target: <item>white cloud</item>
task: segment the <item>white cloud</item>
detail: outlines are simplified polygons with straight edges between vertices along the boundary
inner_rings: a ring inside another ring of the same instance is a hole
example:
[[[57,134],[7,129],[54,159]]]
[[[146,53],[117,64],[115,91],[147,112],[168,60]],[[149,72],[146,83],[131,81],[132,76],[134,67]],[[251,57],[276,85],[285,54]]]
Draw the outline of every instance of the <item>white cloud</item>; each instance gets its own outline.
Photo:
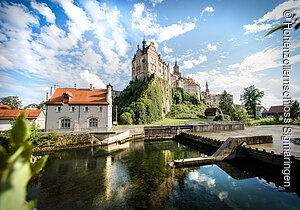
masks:
[[[36,1],[32,1],[31,3],[31,7],[38,11],[41,15],[45,16],[47,21],[50,23],[55,23],[55,15],[49,7],[44,3],[37,3]]]
[[[251,24],[248,24],[243,26],[246,31],[245,30],[245,34],[252,33],[256,33],[260,31],[264,31],[269,29],[275,25],[276,24],[278,24],[278,22],[273,22],[283,18],[283,13],[285,10],[289,10],[296,13],[297,14],[299,14],[300,10],[300,0],[292,1],[294,0],[290,0],[280,4],[271,11],[267,13],[262,17],[260,19],[252,21],[255,23]],[[274,23],[266,23],[269,22],[271,21]]]
[[[163,47],[163,51],[167,54],[171,53],[172,51],[173,53],[173,49],[172,48],[168,48],[167,45],[164,45]]]
[[[19,4],[8,5],[7,3],[3,3],[1,8],[0,6],[0,19],[6,23],[1,26],[6,25],[5,27],[10,27],[10,29],[21,29],[28,28],[29,25],[39,25],[39,23],[37,19],[29,13],[28,12],[27,8],[23,5]]]
[[[223,62],[220,60],[218,60],[218,63],[221,64]]]
[[[209,15],[214,12],[214,8],[210,6],[207,6],[206,8],[201,11],[200,15],[203,16],[205,12],[206,13]]]
[[[91,73],[87,70],[84,70],[84,71],[80,73],[81,79],[82,79],[80,84],[86,87],[90,86],[88,85],[90,84],[94,84],[92,85],[96,88],[105,89],[106,87],[106,86],[100,78],[95,74]]]
[[[172,38],[185,33],[192,30],[196,27],[195,23],[191,22],[177,24],[173,24],[168,26],[161,26],[155,22],[157,22],[156,14],[152,14],[150,11],[146,9],[144,3],[138,3],[134,5],[134,10],[132,13],[131,25],[134,30],[139,30],[145,34],[146,35],[151,35],[155,37],[159,43],[164,41],[169,40]]]
[[[184,60],[183,62],[182,69],[189,69],[194,67],[194,66],[204,62],[207,61],[207,56],[205,56],[201,54],[200,55],[198,58],[199,59],[194,59],[192,58],[188,60]]]
[[[208,44],[207,47],[208,50],[211,51],[216,51],[217,49],[217,45]]]
[[[154,8],[156,5],[156,4],[161,3],[165,0],[150,0]]]

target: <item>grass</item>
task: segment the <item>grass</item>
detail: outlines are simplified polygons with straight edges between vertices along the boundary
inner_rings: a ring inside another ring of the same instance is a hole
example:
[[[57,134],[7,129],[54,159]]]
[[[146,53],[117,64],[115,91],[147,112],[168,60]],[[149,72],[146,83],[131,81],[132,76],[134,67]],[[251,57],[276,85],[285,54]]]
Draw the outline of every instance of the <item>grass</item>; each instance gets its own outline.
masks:
[[[115,126],[114,125],[113,130],[117,130],[124,127],[132,127],[149,126],[157,126],[162,125],[160,126],[173,125],[183,125],[187,122],[192,121],[213,121],[210,119],[201,119],[197,118],[187,119],[170,118],[166,118],[163,120],[154,122],[150,124],[138,125],[121,125]]]
[[[283,119],[284,118],[280,118],[278,123],[277,121],[276,121],[272,118],[263,118],[255,120],[256,119],[251,118],[249,122],[249,123],[251,126],[262,125],[275,125],[284,124]]]

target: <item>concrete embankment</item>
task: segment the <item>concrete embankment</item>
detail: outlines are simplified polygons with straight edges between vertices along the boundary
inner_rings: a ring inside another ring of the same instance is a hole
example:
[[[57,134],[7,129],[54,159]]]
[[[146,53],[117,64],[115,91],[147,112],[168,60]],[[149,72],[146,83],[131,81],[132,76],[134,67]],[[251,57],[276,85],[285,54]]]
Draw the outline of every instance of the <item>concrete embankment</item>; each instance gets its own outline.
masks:
[[[212,163],[226,159],[232,159],[236,157],[248,157],[271,164],[283,167],[283,155],[272,151],[267,153],[266,150],[253,149],[248,145],[265,144],[269,144],[273,142],[271,135],[247,136],[231,137],[224,141],[218,140],[203,136],[199,134],[187,133],[182,133],[176,137],[181,141],[192,142],[198,144],[203,144],[218,148],[218,150],[211,156],[204,158],[195,158],[180,160],[175,160],[171,165],[177,166],[198,165],[208,164]],[[295,156],[291,156],[292,166],[299,169],[300,165],[300,161]]]
[[[167,138],[171,139],[183,132],[194,132],[215,131],[222,131],[239,130],[243,130],[245,127],[243,123],[239,122],[210,122],[208,123],[204,123],[187,125],[183,125],[161,126],[144,126],[145,140],[163,139]]]

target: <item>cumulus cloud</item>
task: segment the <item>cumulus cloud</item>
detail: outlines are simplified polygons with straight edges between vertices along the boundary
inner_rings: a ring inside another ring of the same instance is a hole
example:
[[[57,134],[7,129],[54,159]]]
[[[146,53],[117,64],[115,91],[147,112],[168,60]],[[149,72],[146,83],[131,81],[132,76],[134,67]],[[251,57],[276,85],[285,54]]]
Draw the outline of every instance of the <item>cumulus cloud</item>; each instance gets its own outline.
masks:
[[[294,12],[299,15],[300,9],[300,0],[290,0],[280,4],[271,11],[267,13],[262,17],[257,20],[252,21],[255,23],[242,26],[245,30],[245,34],[254,33],[267,30],[274,26],[278,22],[273,22],[282,18],[283,17],[283,13],[285,10],[289,10]],[[268,23],[271,22],[273,23]]]
[[[105,89],[106,87],[106,86],[100,78],[95,74],[91,73],[87,70],[84,70],[84,71],[80,73],[81,79],[82,77],[81,83],[83,86],[88,87],[89,87],[89,84],[94,84],[92,85],[96,88]]]
[[[207,47],[208,50],[211,51],[216,51],[217,49],[217,45],[208,44]]]
[[[31,3],[31,7],[36,10],[42,15],[46,17],[47,22],[51,23],[55,23],[55,18],[56,18],[54,13],[52,11],[45,3],[37,3],[36,1],[32,1]]]
[[[150,10],[146,9],[144,3],[138,3],[134,5],[134,9],[132,13],[131,25],[134,30],[139,30],[145,34],[145,35],[149,35],[154,36],[159,43],[164,41],[169,40],[172,38],[185,33],[192,30],[196,27],[196,24],[193,22],[182,23],[178,24],[174,24],[167,26],[160,26],[160,25],[155,22],[157,22],[157,18],[156,14],[151,13]]]
[[[163,51],[167,54],[174,52],[173,51],[173,49],[168,47],[166,46],[168,45],[164,45],[163,47]]]
[[[118,81],[110,75],[116,74],[126,76],[130,76],[130,59],[128,59],[128,55],[129,44],[126,39],[126,32],[120,20],[121,16],[120,12],[116,7],[112,8],[108,8],[105,4],[101,5],[96,1],[87,1],[82,3],[80,7],[70,0],[64,1],[56,1],[58,8],[66,14],[65,24],[61,27],[55,24],[55,15],[47,5],[33,1],[28,8],[22,4],[4,3],[0,5],[0,16],[1,22],[0,37],[1,41],[0,46],[0,69],[11,70],[9,71],[10,76],[20,75],[35,82],[25,84],[26,86],[33,86],[37,83],[44,87],[50,84],[57,84],[62,87],[69,87],[76,83],[88,87],[88,83],[93,83],[97,88],[105,87],[105,84],[116,82],[123,87],[126,85],[123,81]],[[18,86],[24,86],[17,89],[19,95],[27,95],[24,93],[25,83]],[[46,23],[39,18],[40,14],[45,16]],[[35,9],[38,13],[33,12],[28,9]],[[38,96],[44,96],[44,92]],[[35,33],[38,28],[39,33]],[[4,72],[1,72],[1,78]]]
[[[184,60],[183,62],[182,69],[190,69],[194,67],[194,66],[202,63],[206,61],[207,61],[207,56],[205,56],[201,54],[200,55],[199,57],[195,59],[191,58],[187,60]]]
[[[210,15],[214,12],[214,8],[210,6],[207,6],[206,8],[201,11],[200,15],[203,16],[206,12],[209,16]]]
[[[157,4],[162,3],[164,0],[150,0],[154,8],[156,5]]]

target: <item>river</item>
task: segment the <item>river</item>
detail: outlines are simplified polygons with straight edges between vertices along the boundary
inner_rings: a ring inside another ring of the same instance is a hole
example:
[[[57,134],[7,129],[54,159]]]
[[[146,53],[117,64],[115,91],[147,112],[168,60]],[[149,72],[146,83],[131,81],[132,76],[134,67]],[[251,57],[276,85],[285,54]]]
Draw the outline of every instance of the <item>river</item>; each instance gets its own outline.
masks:
[[[38,199],[37,209],[273,209],[299,209],[300,203],[299,192],[282,192],[283,188],[278,186],[282,179],[281,171],[271,166],[246,159],[240,159],[232,161],[225,161],[215,164],[195,167],[175,168],[168,167],[168,162],[178,159],[211,155],[216,150],[206,146],[193,148],[168,139],[168,141],[152,141],[128,142],[124,144],[116,144],[103,147],[97,147],[59,151],[51,153],[46,165],[40,175],[30,186],[28,190],[28,200]]]

